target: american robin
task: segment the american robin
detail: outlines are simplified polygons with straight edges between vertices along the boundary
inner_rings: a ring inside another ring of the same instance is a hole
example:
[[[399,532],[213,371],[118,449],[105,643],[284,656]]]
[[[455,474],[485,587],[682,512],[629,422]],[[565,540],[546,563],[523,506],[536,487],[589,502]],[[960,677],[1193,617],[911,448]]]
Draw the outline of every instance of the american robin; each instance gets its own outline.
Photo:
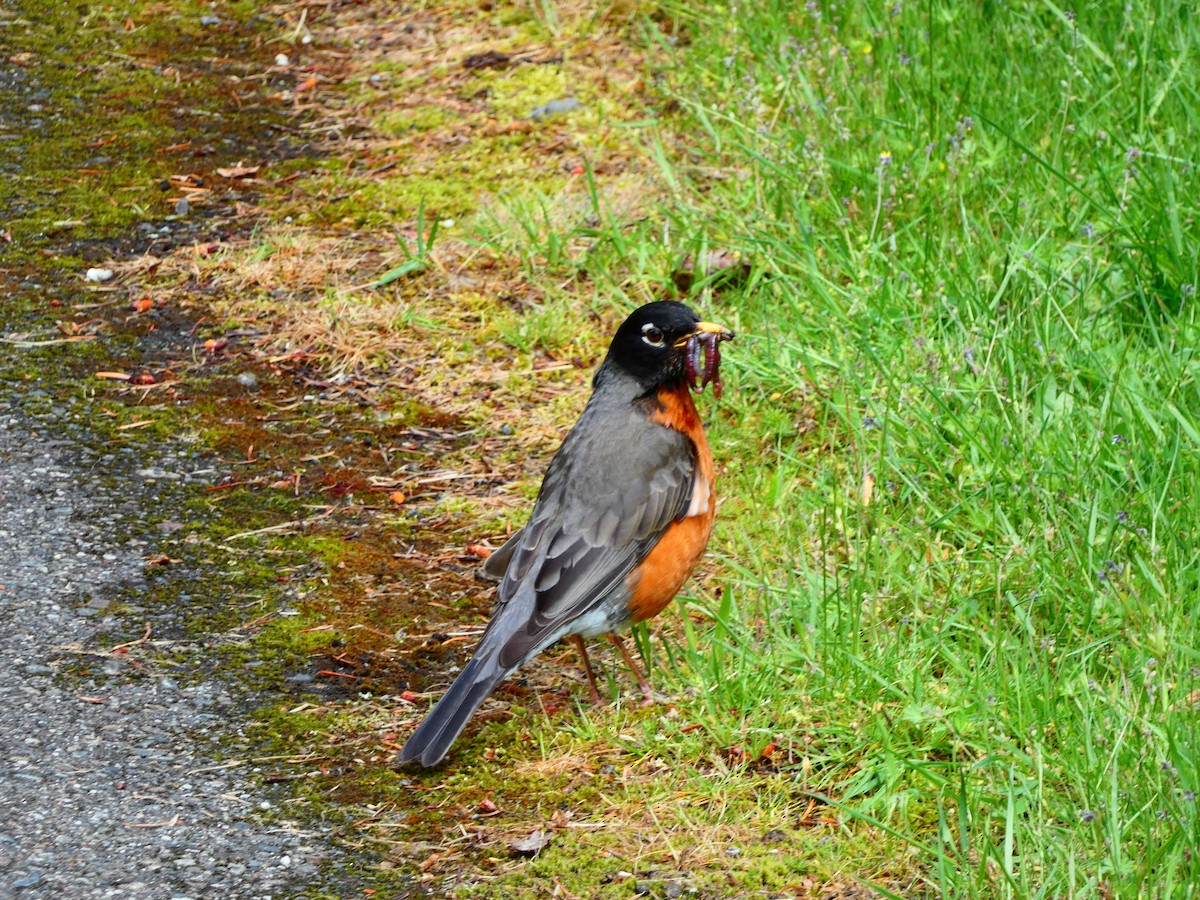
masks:
[[[550,463],[528,523],[486,561],[483,572],[499,581],[497,607],[471,660],[401,749],[398,763],[419,759],[427,767],[441,761],[472,715],[505,677],[556,641],[570,636],[582,655],[594,702],[600,700],[582,638],[606,635],[618,646],[648,697],[650,688],[615,632],[657,615],[675,596],[698,563],[711,534],[715,512],[713,459],[691,392],[712,380],[718,393],[719,342],[734,337],[725,327],[702,321],[688,306],[672,300],[644,304],[622,323],[593,379],[593,392],[581,416]]]

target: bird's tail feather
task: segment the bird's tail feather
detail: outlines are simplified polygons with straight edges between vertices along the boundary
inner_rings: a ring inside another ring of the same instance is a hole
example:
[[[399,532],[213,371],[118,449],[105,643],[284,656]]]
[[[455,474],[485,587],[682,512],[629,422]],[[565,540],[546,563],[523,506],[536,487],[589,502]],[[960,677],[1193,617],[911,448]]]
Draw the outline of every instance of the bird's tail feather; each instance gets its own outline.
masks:
[[[499,683],[509,674],[511,670],[500,667],[492,654],[477,652],[431,711],[409,738],[397,756],[397,763],[404,764],[419,758],[423,766],[430,767],[440,762],[474,713]]]

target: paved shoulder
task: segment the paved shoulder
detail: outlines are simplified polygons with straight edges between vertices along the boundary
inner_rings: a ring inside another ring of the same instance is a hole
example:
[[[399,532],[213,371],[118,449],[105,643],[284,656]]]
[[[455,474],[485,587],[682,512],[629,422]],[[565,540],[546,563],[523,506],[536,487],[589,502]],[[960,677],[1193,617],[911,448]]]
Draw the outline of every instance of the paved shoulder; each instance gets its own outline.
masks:
[[[119,626],[109,612],[116,598],[137,597],[147,544],[127,540],[121,521],[137,520],[138,494],[129,483],[104,483],[90,475],[100,456],[73,443],[39,435],[39,425],[0,399],[0,677],[0,897],[244,898],[294,896],[317,877],[317,862],[331,851],[299,828],[262,815],[267,800],[255,794],[236,768],[223,768],[208,755],[220,729],[235,727],[237,702],[225,686],[212,682],[182,684],[160,672],[133,677],[112,654],[87,655],[86,648],[108,647],[95,636]],[[75,678],[61,678],[64,668],[75,668]]]

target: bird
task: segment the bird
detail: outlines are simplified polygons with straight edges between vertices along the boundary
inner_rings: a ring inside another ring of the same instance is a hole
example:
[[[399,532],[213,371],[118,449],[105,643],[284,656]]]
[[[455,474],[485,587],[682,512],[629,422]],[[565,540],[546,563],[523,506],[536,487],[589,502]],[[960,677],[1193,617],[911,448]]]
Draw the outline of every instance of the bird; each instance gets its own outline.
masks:
[[[713,458],[692,393],[712,381],[719,397],[719,343],[735,336],[726,327],[703,320],[683,302],[665,300],[647,303],[631,313],[618,328],[592,382],[592,393],[580,416],[549,463],[528,522],[484,562],[481,574],[498,582],[496,607],[471,659],[399,751],[396,761],[399,766],[418,760],[427,768],[441,762],[476,710],[506,677],[555,642],[569,637],[582,656],[594,704],[600,701],[583,639],[605,635],[619,648],[648,700],[651,688],[615,633],[659,614],[680,590],[700,560],[712,533],[715,509]]]

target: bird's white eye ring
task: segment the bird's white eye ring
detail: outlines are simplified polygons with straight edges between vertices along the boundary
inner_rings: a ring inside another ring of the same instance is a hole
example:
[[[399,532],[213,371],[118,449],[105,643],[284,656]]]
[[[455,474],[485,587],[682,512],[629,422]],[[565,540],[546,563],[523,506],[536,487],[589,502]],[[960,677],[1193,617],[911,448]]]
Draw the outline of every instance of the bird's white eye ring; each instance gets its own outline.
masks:
[[[652,323],[646,323],[642,328],[642,339],[649,345],[656,348],[662,348],[665,344],[664,335],[661,329]]]

